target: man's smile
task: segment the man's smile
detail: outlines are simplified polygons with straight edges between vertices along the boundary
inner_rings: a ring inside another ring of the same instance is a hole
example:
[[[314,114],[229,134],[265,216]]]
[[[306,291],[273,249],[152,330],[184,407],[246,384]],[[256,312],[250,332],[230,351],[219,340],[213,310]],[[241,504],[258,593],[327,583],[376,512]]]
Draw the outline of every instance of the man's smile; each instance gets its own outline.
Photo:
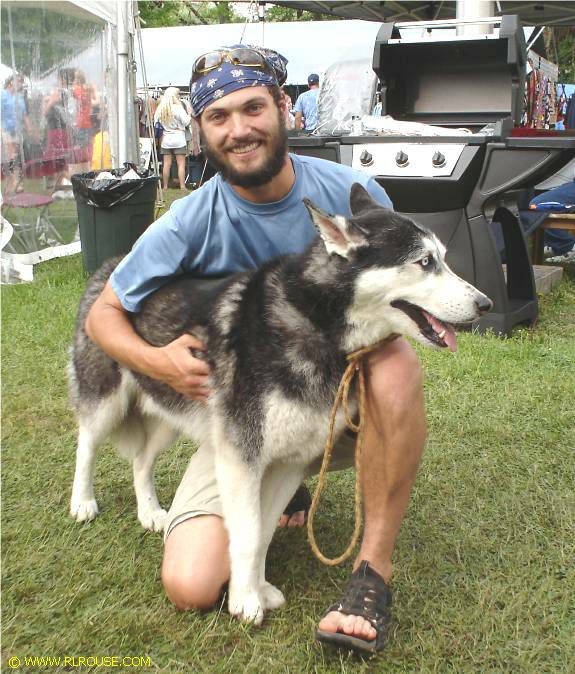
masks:
[[[248,144],[243,144],[235,147],[231,149],[232,153],[240,155],[246,154],[251,152],[259,147],[262,141],[255,141]]]

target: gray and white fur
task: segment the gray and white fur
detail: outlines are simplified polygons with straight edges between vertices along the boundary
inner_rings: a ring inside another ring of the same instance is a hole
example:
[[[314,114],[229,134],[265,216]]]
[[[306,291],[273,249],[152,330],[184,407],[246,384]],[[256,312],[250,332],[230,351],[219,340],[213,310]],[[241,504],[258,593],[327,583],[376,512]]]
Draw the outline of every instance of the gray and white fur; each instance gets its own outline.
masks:
[[[345,354],[394,334],[405,335],[430,346],[456,348],[452,325],[471,321],[491,308],[491,300],[452,272],[445,262],[445,248],[435,235],[401,215],[379,206],[359,184],[353,185],[350,196],[351,218],[326,214],[306,199],[306,205],[320,235],[304,253],[275,259],[253,271],[237,274],[224,281],[215,296],[197,288],[197,280],[182,275],[148,297],[140,313],[130,315],[136,332],[154,346],[165,345],[187,331],[206,342],[212,393],[207,403],[193,402],[162,383],[131,371],[109,358],[87,336],[83,327],[88,312],[116,264],[109,263],[93,276],[81,301],[69,368],[71,397],[79,425],[77,461],[71,501],[71,515],[79,522],[93,519],[99,512],[92,488],[96,447],[108,438],[132,460],[139,521],[147,529],[162,530],[166,515],[156,496],[153,479],[154,458],[182,433],[209,447],[215,454],[216,470],[230,542],[231,572],[228,608],[233,615],[260,624],[266,611],[284,603],[283,594],[264,579],[266,554],[279,517],[304,476],[307,467],[323,450],[331,406],[345,366]],[[337,417],[336,434],[343,432],[344,419]]]

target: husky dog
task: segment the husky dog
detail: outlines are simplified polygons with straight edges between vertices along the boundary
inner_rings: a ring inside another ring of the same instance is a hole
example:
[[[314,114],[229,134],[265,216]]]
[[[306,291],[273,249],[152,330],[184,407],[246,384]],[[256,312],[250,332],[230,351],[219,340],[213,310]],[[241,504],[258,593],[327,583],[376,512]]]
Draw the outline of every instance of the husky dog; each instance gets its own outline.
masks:
[[[436,236],[407,218],[377,204],[360,184],[353,184],[350,199],[352,218],[328,215],[305,199],[308,211],[320,235],[304,253],[272,260],[258,269],[230,276],[209,303],[194,278],[179,277],[153,293],[132,320],[137,333],[154,346],[165,345],[187,331],[205,342],[213,392],[207,404],[188,400],[166,385],[126,369],[105,355],[86,335],[83,326],[89,308],[102,289],[114,265],[108,263],[92,278],[80,305],[70,367],[72,400],[79,420],[77,463],[71,502],[71,514],[78,522],[93,519],[98,511],[93,491],[92,477],[96,446],[108,437],[132,457],[139,521],[148,529],[162,530],[165,516],[157,500],[153,483],[153,466],[156,455],[182,433],[208,445],[215,454],[217,476],[230,543],[231,575],[229,594],[229,612],[259,625],[266,610],[281,606],[284,595],[265,580],[265,557],[278,519],[303,478],[308,465],[322,453],[333,400],[346,364],[346,354],[393,334],[409,336],[426,345],[456,350],[456,338],[452,324],[472,321],[491,308],[491,300],[451,271],[445,261],[445,248]],[[336,418],[336,433],[343,432],[343,415]]]

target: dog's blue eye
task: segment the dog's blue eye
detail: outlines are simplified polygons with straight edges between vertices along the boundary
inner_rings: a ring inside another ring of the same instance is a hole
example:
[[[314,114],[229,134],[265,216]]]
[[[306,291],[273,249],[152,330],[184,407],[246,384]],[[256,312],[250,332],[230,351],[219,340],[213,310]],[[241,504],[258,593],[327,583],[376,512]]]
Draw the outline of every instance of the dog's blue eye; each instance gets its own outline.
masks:
[[[431,264],[433,260],[430,256],[426,256],[419,261],[419,263],[422,267],[426,267],[430,265]]]

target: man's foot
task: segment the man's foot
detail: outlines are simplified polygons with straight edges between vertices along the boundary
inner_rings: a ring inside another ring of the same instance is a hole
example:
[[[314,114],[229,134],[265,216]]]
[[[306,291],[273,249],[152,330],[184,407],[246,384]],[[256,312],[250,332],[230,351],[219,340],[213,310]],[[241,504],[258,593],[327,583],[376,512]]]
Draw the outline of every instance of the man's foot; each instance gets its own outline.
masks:
[[[368,561],[362,561],[357,570],[353,573],[339,602],[331,606],[319,624],[316,636],[319,641],[337,646],[364,652],[375,653],[383,648],[390,619],[390,609],[392,601],[391,592],[382,577],[370,567]]]
[[[301,484],[288,504],[278,523],[278,528],[291,527],[303,527],[307,520],[307,516],[311,503],[311,495],[305,484]]]

